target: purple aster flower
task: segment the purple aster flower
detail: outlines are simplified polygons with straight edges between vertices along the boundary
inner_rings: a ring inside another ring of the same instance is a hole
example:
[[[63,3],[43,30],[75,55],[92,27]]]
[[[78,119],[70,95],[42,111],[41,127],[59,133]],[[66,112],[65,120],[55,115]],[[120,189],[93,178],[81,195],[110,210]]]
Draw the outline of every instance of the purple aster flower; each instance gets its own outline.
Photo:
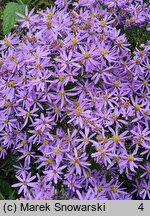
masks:
[[[68,160],[70,165],[69,170],[69,172],[73,173],[75,170],[77,175],[78,174],[81,175],[81,174],[85,168],[86,168],[91,165],[91,164],[87,162],[87,158],[88,158],[86,155],[86,153],[84,153],[81,155],[80,156],[75,148],[74,149],[74,150],[73,154],[67,154],[67,162]]]
[[[28,108],[25,110],[20,107],[18,107],[17,112],[18,110],[17,115],[17,116],[25,118],[24,119],[24,123],[22,127],[25,127],[29,120],[30,119],[33,124],[33,117],[39,116],[35,113],[38,109],[38,107],[37,109],[35,105],[31,111],[30,107],[26,107]]]
[[[147,180],[147,182],[144,178],[141,184],[142,189],[141,190],[139,193],[139,195],[143,198],[141,199],[146,199],[146,198],[150,199],[150,180]]]
[[[41,132],[49,130],[53,127],[51,126],[54,125],[53,120],[52,118],[48,116],[46,118],[43,113],[41,113],[40,118],[35,118],[33,125],[35,128],[35,130],[40,130]],[[53,141],[53,138],[52,139]]]
[[[48,181],[54,180],[54,183],[57,184],[58,180],[59,179],[63,179],[59,176],[64,173],[61,171],[66,168],[66,165],[60,166],[59,165],[59,164],[54,165],[53,163],[52,165],[52,169],[50,170],[44,171],[44,174],[46,174],[46,177]]]
[[[144,172],[141,176],[141,178],[146,177],[148,179],[150,179],[150,162],[145,163],[147,164],[141,165],[140,166],[144,171]]]
[[[6,148],[5,150],[4,146],[0,145],[0,158],[4,159],[6,157],[7,153]]]
[[[16,12],[17,15],[23,19],[17,19],[19,20],[17,21],[22,23],[21,26],[23,27],[27,27],[29,30],[30,26],[30,23],[32,19],[33,11],[34,13],[34,8],[29,12],[28,13],[28,8],[26,5],[25,11],[25,15],[19,14],[21,13]]]
[[[27,199],[31,200],[38,199],[95,199],[99,200],[112,199],[118,200],[125,199],[150,199],[149,173],[150,143],[149,135],[150,107],[149,80],[150,66],[149,62],[150,50],[150,41],[142,38],[138,41],[140,33],[147,34],[146,30],[142,32],[143,27],[149,31],[149,5],[142,0],[135,1],[131,0],[120,1],[100,0],[80,0],[75,2],[63,0],[57,0],[54,5],[34,13],[34,8],[29,12],[26,6],[24,15],[17,13],[20,18],[18,26],[7,36],[0,40],[0,146],[0,157],[3,161],[10,153],[16,160],[16,165],[12,164],[16,173],[16,177],[20,182],[12,186],[19,187],[19,199]],[[134,45],[124,32],[132,32],[134,26],[138,33]],[[32,182],[37,176],[37,182]],[[139,174],[142,179],[139,183]],[[128,183],[131,187],[127,187]]]
[[[143,158],[136,157],[137,152],[135,150],[132,154],[128,154],[125,152],[123,152],[122,156],[121,154],[121,159],[119,165],[121,174],[123,171],[125,167],[126,171],[127,176],[128,174],[128,169],[132,171],[132,172],[136,172],[135,169],[136,168],[138,168],[138,164],[137,166],[136,162],[143,161]]]
[[[20,187],[19,191],[18,192],[19,195],[21,192],[25,192],[23,193],[26,194],[28,193],[28,187],[35,187],[36,183],[35,182],[31,182],[36,178],[36,176],[32,176],[31,178],[31,172],[27,174],[24,172],[23,171],[22,176],[18,176],[17,174],[16,178],[21,182],[19,183],[13,184],[12,187]]]

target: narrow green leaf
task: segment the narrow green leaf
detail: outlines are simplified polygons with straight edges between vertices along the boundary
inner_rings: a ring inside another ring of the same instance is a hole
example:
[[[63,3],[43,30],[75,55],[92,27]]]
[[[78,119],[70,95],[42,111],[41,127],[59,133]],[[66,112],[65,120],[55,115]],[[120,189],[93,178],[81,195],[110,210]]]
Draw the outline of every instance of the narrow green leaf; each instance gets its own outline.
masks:
[[[1,197],[4,196],[2,197],[7,198],[12,194],[12,190],[10,186],[7,181],[0,177],[0,191]]]
[[[9,200],[14,200],[15,198],[15,192],[17,191],[13,190],[9,197]]]
[[[18,0],[18,3],[23,4],[24,4],[22,0]]]
[[[4,198],[2,194],[0,192],[0,200],[4,200]]]

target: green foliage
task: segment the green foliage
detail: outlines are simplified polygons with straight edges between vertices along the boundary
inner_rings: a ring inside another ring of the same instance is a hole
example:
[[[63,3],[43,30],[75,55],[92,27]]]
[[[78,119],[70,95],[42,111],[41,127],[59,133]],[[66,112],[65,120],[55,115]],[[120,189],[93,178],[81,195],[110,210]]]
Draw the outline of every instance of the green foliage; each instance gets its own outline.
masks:
[[[8,199],[12,200],[10,199],[15,199],[15,195],[14,197],[15,192],[16,191],[12,190],[9,184],[8,182],[7,184],[7,182],[4,178],[0,177],[0,200]]]
[[[131,28],[125,30],[125,32],[129,42],[130,42],[131,46],[131,51],[134,51],[136,47],[137,48],[139,49],[141,46],[141,45],[146,43],[146,40],[147,42],[150,38],[150,31],[149,33],[146,29],[146,25],[143,25],[143,26],[139,28],[138,26],[134,26]]]
[[[5,35],[9,34],[11,30],[14,26],[16,22],[16,20],[18,17],[16,14],[16,12],[18,12],[22,14],[24,14],[25,9],[25,5],[19,5],[18,3],[10,2],[12,3],[8,3],[5,8],[3,14],[3,28],[2,26],[3,34]]]
[[[11,187],[12,183],[13,184],[18,182],[16,182],[15,173],[16,175],[14,167],[13,168],[12,164],[16,164],[16,156],[15,156],[10,153],[9,152],[9,157],[6,157],[5,160],[1,159],[0,160],[0,200],[5,199],[10,199],[8,200],[16,199],[17,197],[17,190],[13,190]]]
[[[133,26],[132,28],[127,28],[123,26],[118,26],[118,29],[120,29],[122,34],[124,34],[125,33],[129,43],[131,44],[130,47],[131,52],[135,52],[133,51],[137,48],[140,49],[142,44],[145,44],[149,39],[150,41],[150,31],[149,33],[146,29],[146,24],[141,27],[137,26]]]
[[[2,0],[2,4],[0,1],[0,29],[2,28],[2,32],[0,32],[0,37],[2,37],[2,33],[4,35],[8,35],[13,28],[16,23],[16,19],[19,17],[16,14],[16,12],[18,12],[22,14],[24,14],[26,4],[27,6],[28,4],[29,9],[34,7],[35,8],[38,10],[39,8],[43,9],[50,6],[50,5],[54,3],[54,0],[18,0],[10,2],[10,0]],[[2,26],[1,25],[2,22]]]
[[[4,4],[6,4],[10,1],[8,0],[2,0],[3,5]]]
[[[50,5],[51,5],[56,1],[52,0],[32,0],[34,1],[30,1],[31,6],[36,8],[37,9],[41,8],[42,9],[47,8],[45,7],[50,7]]]

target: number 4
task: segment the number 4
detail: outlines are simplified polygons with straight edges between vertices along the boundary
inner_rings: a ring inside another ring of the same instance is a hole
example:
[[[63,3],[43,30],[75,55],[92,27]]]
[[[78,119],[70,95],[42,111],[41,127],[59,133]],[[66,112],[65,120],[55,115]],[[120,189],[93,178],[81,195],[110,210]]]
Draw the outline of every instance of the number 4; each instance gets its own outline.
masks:
[[[143,203],[141,203],[138,208],[139,210],[143,211],[144,209]]]

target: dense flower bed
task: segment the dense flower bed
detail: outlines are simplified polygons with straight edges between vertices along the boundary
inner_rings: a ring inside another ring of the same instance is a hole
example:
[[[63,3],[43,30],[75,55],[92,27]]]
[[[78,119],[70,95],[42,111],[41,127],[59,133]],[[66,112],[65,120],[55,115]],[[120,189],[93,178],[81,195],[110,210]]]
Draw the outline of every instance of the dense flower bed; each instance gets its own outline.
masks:
[[[150,41],[131,52],[129,43],[125,34],[121,33],[121,27],[128,28],[146,26],[148,32],[150,28],[150,7],[141,0],[123,0],[118,1],[106,0],[81,0],[74,2],[57,0],[54,6],[45,10],[34,13],[34,8],[30,13],[26,7],[25,15],[18,14],[20,18],[20,27],[0,41],[0,158],[4,159],[13,154],[16,158],[16,164],[12,164],[16,172],[16,183],[11,186],[18,189],[20,199],[128,199],[150,199],[150,127]]]

